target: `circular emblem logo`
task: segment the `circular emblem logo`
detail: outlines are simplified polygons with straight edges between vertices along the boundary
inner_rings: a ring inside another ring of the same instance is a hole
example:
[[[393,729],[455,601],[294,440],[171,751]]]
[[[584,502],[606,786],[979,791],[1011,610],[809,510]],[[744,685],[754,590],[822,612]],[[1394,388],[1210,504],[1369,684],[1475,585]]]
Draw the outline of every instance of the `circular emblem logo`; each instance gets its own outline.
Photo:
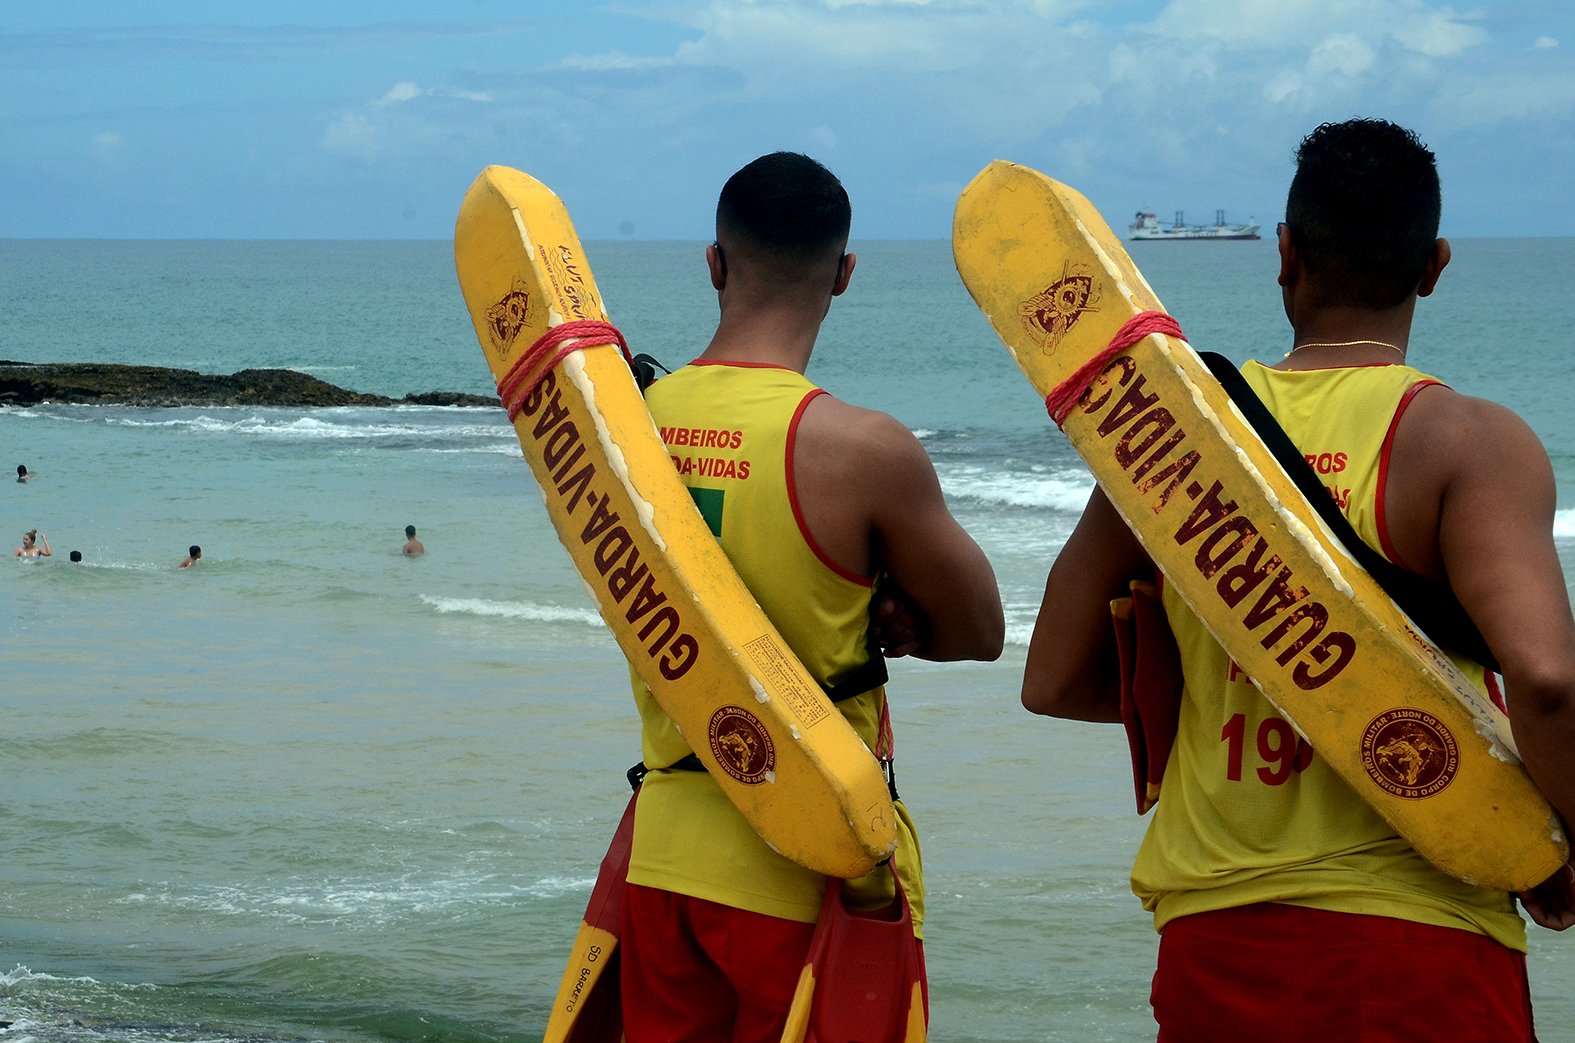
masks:
[[[1442,790],[1454,779],[1458,766],[1458,751],[1455,739],[1447,727],[1433,715],[1411,708],[1396,708],[1379,715],[1367,726],[1362,739],[1363,763],[1370,777],[1383,789],[1397,796],[1412,799],[1426,798]]]
[[[711,718],[709,726],[709,740],[713,754],[724,770],[739,782],[752,785],[764,782],[775,767],[775,750],[771,737],[756,717],[743,707],[729,705],[719,708]]]

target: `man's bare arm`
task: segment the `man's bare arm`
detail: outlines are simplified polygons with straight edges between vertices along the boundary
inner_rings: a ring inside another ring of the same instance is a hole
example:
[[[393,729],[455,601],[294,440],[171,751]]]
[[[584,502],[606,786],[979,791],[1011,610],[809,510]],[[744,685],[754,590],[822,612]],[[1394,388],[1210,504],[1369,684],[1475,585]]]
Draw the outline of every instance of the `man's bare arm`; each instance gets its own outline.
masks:
[[[922,619],[911,655],[939,661],[998,659],[1004,643],[1004,616],[995,573],[983,551],[950,513],[933,465],[916,438],[901,424],[889,418],[877,449],[880,463],[871,473],[868,493],[874,520],[873,558]]]
[[[1461,462],[1443,489],[1439,515],[1438,545],[1448,580],[1501,664],[1514,733],[1529,773],[1568,822],[1575,822],[1575,656],[1575,621],[1552,533],[1557,490],[1547,454],[1529,427],[1509,410],[1478,399],[1461,399],[1462,410],[1449,426],[1450,454]]]
[[[1392,485],[1391,537],[1409,566],[1447,580],[1498,659],[1504,679],[1512,729],[1529,775],[1568,824],[1575,818],[1575,653],[1575,619],[1551,530],[1557,489],[1546,452],[1526,423],[1502,406],[1430,388],[1416,399],[1397,432],[1391,467],[1432,479]],[[1566,868],[1522,899],[1536,923],[1558,930],[1575,925],[1575,873]],[[1429,513],[1436,521],[1436,533],[1426,532]]]
[[[1004,620],[997,583],[989,559],[949,512],[933,465],[915,436],[895,418],[822,396],[812,401],[801,420],[795,457],[795,482],[805,523],[825,552],[850,572],[862,575],[884,574],[891,584],[875,603],[876,612],[900,613],[907,619],[905,636],[888,646],[888,654],[911,654],[931,660],[995,660],[1004,643]]]
[[[1078,720],[1114,722],[1120,721],[1119,664],[1109,610],[1110,601],[1126,594],[1131,579],[1152,574],[1152,566],[1140,545],[1102,491],[1096,488],[1073,532],[1051,568],[1027,658],[1021,698],[1024,706],[1035,713]]]

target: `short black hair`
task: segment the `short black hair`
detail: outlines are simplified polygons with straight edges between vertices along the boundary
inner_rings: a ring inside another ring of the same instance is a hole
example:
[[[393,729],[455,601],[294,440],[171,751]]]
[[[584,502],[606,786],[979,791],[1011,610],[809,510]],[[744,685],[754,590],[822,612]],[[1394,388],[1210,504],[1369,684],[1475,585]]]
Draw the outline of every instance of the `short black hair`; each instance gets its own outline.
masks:
[[[416,528],[412,525],[407,525],[404,531],[407,539],[413,539],[416,534]]]
[[[73,550],[69,552],[69,560],[72,562],[78,562],[82,561],[82,553],[78,550]]]
[[[189,556],[194,557],[200,556],[201,552],[200,546],[196,545],[191,545],[189,548]]]
[[[716,220],[719,238],[737,238],[773,258],[800,263],[816,260],[827,254],[839,256],[846,244],[851,224],[851,205],[842,183],[823,165],[803,154],[781,151],[759,157],[733,174],[724,185],[718,201]]]
[[[1437,237],[1441,212],[1441,192],[1434,154],[1411,131],[1384,120],[1362,118],[1320,125],[1302,140],[1296,153],[1297,169],[1287,196],[1286,219],[1294,245],[1299,249],[1322,303],[1382,309],[1397,306],[1418,288]]]

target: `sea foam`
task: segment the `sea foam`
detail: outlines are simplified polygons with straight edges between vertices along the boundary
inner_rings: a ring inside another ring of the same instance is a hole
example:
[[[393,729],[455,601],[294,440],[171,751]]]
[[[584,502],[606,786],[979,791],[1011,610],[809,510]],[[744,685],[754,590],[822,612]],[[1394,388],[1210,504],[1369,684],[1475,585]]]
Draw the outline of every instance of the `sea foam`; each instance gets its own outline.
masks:
[[[521,602],[506,602],[469,598],[453,598],[421,595],[421,600],[443,614],[465,614],[478,616],[548,622],[575,623],[598,627],[604,626],[602,619],[594,610]]]

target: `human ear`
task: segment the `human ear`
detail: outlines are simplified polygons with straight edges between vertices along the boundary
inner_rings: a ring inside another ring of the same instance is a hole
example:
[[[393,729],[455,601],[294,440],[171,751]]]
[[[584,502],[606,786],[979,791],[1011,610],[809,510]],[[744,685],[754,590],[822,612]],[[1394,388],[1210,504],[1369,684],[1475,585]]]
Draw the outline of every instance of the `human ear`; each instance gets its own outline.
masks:
[[[1432,293],[1443,271],[1450,262],[1452,255],[1451,246],[1446,238],[1437,238],[1417,290],[1418,297],[1426,297]]]

